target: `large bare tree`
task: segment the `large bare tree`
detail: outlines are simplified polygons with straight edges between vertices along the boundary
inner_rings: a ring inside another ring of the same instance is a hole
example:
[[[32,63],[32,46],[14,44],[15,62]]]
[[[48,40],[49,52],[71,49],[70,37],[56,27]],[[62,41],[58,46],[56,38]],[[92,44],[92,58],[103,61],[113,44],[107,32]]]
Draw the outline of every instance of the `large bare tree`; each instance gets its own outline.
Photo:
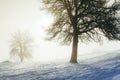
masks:
[[[119,22],[119,18],[117,15],[117,13],[120,7],[119,4],[119,2],[113,1],[115,2],[110,4],[112,5],[107,5],[108,0],[42,0],[42,1],[44,4],[44,8],[48,10],[47,11],[53,14],[55,18],[55,20],[52,26],[47,30],[48,34],[49,35],[50,35],[49,39],[53,39],[55,38],[59,39],[62,43],[71,44],[69,43],[73,42],[72,47],[72,53],[70,61],[72,63],[77,63],[77,56],[78,42],[81,41],[89,41],[91,40],[100,41],[102,36],[104,36],[110,40],[118,40],[120,39],[118,35],[120,32],[119,25],[118,27]]]

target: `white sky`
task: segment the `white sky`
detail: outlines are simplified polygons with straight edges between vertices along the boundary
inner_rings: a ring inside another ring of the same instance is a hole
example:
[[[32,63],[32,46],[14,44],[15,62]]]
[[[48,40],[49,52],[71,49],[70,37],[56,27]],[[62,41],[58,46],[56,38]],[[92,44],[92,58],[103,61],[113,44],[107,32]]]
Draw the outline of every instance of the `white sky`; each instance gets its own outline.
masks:
[[[11,34],[17,31],[17,30],[26,31],[30,32],[31,34],[35,39],[35,45],[33,53],[34,60],[37,61],[48,61],[56,59],[60,59],[66,57],[68,57],[67,60],[69,60],[69,55],[70,57],[71,51],[71,46],[63,46],[59,45],[59,43],[51,41],[53,42],[50,42],[46,41],[43,39],[47,36],[46,35],[44,31],[44,27],[45,28],[52,23],[53,19],[53,18],[51,15],[40,10],[40,5],[41,7],[39,0],[0,0],[0,61],[3,61],[9,58],[9,46],[10,42]],[[120,49],[120,42],[108,42],[106,41],[103,46],[98,45],[100,44],[92,43],[87,44],[89,43],[84,44],[80,43],[79,45],[80,45],[78,50],[79,54],[95,52],[97,53],[98,52],[106,50],[115,50]]]

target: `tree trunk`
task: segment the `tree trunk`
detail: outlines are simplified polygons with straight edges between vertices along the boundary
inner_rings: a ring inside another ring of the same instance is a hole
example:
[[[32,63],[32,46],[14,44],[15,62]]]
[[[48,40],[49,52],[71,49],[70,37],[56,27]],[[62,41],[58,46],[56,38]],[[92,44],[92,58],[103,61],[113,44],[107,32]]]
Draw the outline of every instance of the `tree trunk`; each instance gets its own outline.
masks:
[[[77,63],[77,55],[78,43],[78,35],[76,34],[74,34],[73,39],[72,52],[71,58],[70,61],[72,63]]]
[[[19,56],[20,60],[20,62],[24,62],[23,61],[24,58],[22,52]]]
[[[21,56],[20,61],[23,62],[23,58]]]

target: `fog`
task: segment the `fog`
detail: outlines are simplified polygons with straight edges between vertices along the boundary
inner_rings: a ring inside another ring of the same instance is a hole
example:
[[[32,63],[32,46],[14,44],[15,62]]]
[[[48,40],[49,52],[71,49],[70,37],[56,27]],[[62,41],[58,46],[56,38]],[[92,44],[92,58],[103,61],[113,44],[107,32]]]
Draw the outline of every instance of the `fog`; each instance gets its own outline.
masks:
[[[68,60],[71,53],[71,45],[69,46],[65,45],[64,47],[63,45],[61,46],[57,41],[46,41],[45,38],[47,36],[45,32],[45,30],[48,26],[52,24],[53,20],[53,16],[47,12],[41,10],[41,5],[39,0],[0,0],[0,62],[3,61],[10,59],[9,57],[10,49],[9,47],[11,38],[13,33],[19,31],[25,32],[29,32],[32,37],[33,35],[34,40],[33,53],[33,61],[51,61],[53,60],[66,58]],[[96,43],[92,42],[88,43],[89,42],[84,43],[80,42],[78,52],[83,55],[89,53],[97,53],[108,50],[116,50],[120,49],[120,42],[113,41],[111,42],[106,40],[100,43]]]

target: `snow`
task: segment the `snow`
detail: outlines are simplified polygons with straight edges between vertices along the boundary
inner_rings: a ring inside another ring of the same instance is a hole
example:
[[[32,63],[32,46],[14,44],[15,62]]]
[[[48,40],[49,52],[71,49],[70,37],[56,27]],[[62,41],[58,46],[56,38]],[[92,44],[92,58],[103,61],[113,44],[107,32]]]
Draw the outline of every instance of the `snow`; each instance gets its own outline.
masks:
[[[118,76],[117,74],[114,78],[113,76],[113,80],[120,80],[120,74]]]
[[[79,60],[78,64],[73,64],[66,62],[63,61],[59,62],[52,62],[43,64],[43,63],[38,62],[20,63],[13,63],[8,61],[0,63],[0,80],[120,80],[120,52],[119,50],[117,51],[102,52],[97,54],[100,54],[95,56],[87,57],[85,60],[85,56],[79,56]],[[91,54],[90,54],[88,55],[93,55]],[[94,53],[92,54],[94,55]]]

